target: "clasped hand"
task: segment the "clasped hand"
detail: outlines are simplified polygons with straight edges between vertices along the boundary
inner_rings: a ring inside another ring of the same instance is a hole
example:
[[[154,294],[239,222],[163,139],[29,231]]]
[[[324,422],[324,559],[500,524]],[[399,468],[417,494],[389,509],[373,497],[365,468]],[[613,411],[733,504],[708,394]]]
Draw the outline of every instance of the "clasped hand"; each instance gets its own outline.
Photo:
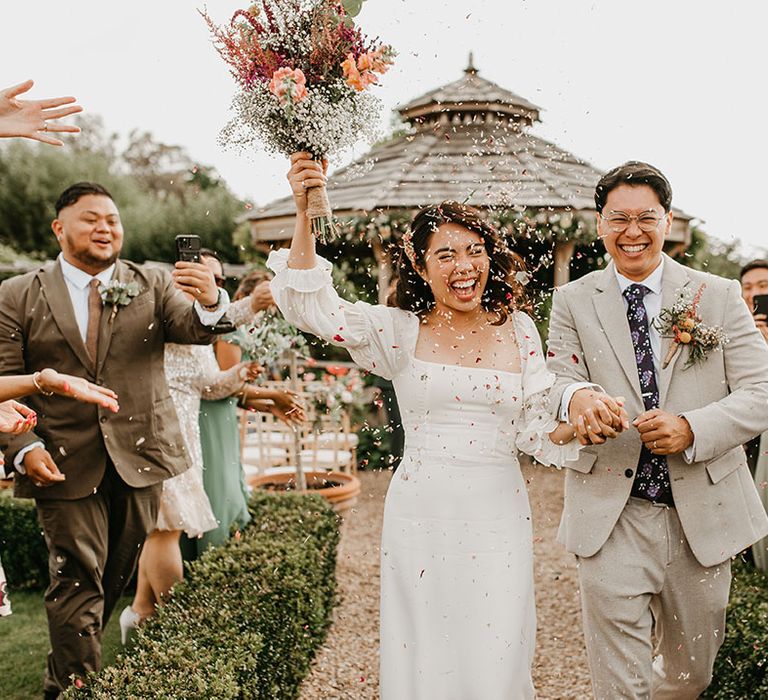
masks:
[[[569,419],[576,432],[577,437],[582,445],[598,445],[618,436],[622,432],[630,428],[630,421],[624,406],[624,397],[612,397],[604,393],[590,389],[581,389],[574,393],[569,406]],[[637,429],[644,445],[654,454],[667,455],[682,453],[693,444],[694,437],[688,421],[684,418],[656,408],[642,413],[631,422],[631,426]]]

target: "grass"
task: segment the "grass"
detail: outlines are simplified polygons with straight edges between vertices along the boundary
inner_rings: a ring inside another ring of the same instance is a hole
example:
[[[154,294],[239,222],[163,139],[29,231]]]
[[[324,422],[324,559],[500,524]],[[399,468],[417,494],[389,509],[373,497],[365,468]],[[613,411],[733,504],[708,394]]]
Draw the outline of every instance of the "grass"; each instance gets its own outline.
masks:
[[[0,697],[4,700],[39,700],[43,694],[43,678],[49,646],[47,622],[42,592],[11,592],[13,615],[0,618]],[[121,610],[130,602],[130,597],[119,601],[103,636],[103,662],[105,666],[113,663],[116,655],[121,649],[118,618]]]

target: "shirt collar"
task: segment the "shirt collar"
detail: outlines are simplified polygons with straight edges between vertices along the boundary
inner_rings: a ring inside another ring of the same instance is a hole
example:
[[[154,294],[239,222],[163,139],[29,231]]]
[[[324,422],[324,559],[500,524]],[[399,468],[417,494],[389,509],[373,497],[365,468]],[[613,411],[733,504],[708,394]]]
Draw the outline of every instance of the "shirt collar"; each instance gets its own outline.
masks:
[[[622,294],[631,284],[641,284],[648,288],[652,293],[661,294],[662,290],[662,281],[664,265],[664,259],[662,255],[660,263],[644,280],[638,281],[631,280],[620,274],[614,265],[614,271]]]
[[[78,289],[83,290],[88,286],[93,276],[73,265],[64,259],[63,254],[59,254],[58,259],[63,275],[66,280]],[[102,284],[107,285],[112,278],[115,268],[115,262],[112,265],[95,276]]]

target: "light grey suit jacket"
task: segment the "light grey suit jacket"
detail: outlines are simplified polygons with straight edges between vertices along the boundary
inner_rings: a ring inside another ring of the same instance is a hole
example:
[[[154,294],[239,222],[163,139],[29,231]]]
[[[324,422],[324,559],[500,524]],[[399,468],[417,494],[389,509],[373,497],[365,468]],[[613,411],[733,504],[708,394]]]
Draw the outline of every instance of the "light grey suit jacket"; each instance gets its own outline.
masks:
[[[668,367],[659,372],[660,409],[686,417],[695,435],[694,463],[688,465],[681,454],[667,457],[674,502],[686,536],[696,558],[704,567],[719,564],[768,534],[768,519],[750,474],[742,445],[768,428],[768,349],[741,297],[738,282],[685,268],[665,255],[662,291],[662,307],[671,306],[682,288],[706,285],[698,309],[704,325],[722,325],[731,340],[723,349],[710,352],[703,361],[684,370],[689,350],[682,348]],[[630,420],[644,411],[633,346],[613,262],[604,270],[596,271],[555,291],[550,321],[548,366],[558,377],[550,395],[551,411],[557,414],[565,387],[573,382],[588,381],[601,385],[608,394],[625,397]],[[585,447],[579,460],[567,464],[565,503],[558,538],[569,551],[586,558],[595,554],[608,539],[628,499],[641,448],[639,432],[633,427],[602,445]],[[661,357],[666,355],[671,339],[662,339]]]

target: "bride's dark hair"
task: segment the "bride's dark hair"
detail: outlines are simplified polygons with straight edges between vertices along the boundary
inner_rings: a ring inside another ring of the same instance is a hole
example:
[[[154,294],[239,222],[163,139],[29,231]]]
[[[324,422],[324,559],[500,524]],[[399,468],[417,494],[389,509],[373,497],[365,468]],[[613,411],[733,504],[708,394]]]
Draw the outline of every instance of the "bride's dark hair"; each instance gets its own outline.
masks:
[[[452,201],[445,201],[440,204],[428,206],[419,211],[411,223],[409,231],[404,235],[404,248],[400,251],[395,288],[388,300],[388,304],[419,314],[427,313],[435,304],[434,296],[429,286],[417,272],[414,265],[424,269],[426,252],[433,234],[440,225],[453,223],[475,233],[481,237],[490,261],[488,278],[481,302],[485,310],[499,314],[499,325],[505,322],[510,311],[515,309],[530,310],[525,288],[515,277],[516,272],[525,272],[525,265],[521,257],[511,250],[497,229],[487,222],[478,209]],[[410,255],[406,253],[405,246],[409,248]]]

